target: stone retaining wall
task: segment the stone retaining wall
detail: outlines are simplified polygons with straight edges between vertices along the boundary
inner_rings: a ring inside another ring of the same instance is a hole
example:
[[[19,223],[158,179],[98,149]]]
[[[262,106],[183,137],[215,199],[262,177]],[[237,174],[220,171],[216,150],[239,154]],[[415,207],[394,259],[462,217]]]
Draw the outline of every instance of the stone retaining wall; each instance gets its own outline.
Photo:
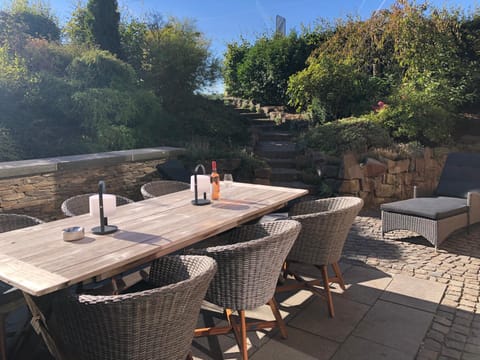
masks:
[[[107,192],[125,196],[137,201],[141,198],[140,189],[141,185],[159,176],[156,170],[156,165],[164,162],[169,158],[176,158],[184,149],[166,147],[156,148],[140,149],[42,159],[7,162],[0,163],[0,212],[26,214],[37,217],[43,220],[50,220],[62,217],[60,206],[63,201],[71,196],[98,191],[98,180],[105,180]]]
[[[403,159],[393,160],[381,157],[374,158],[367,155],[350,153],[344,154],[343,158],[336,158],[323,155],[319,153],[311,153],[312,160],[321,171],[323,180],[340,194],[358,196],[365,200],[366,206],[377,207],[379,204],[412,197],[414,185],[427,192],[432,192],[436,187],[449,150],[445,148],[425,148],[422,154]]]

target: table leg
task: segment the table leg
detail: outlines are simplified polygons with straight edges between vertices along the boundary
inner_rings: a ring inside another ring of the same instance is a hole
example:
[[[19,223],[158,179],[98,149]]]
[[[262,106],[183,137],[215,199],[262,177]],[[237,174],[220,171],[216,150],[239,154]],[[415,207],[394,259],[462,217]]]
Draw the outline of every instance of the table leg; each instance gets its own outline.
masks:
[[[30,310],[32,315],[31,325],[37,333],[37,334],[41,335],[48,349],[54,358],[58,360],[64,359],[53,338],[48,327],[46,319],[48,314],[43,313],[41,307],[37,303],[39,298],[30,295],[24,292],[23,294],[25,298],[26,303]]]

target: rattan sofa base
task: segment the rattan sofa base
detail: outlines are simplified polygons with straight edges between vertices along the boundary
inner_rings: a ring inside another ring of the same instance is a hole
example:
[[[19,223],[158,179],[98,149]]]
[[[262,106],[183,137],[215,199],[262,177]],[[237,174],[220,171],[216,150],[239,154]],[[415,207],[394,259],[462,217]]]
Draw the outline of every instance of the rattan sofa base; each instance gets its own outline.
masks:
[[[437,248],[452,233],[457,230],[469,226],[468,212],[438,220],[436,220],[409,215],[397,213],[382,211],[381,215],[382,219],[382,238],[387,231],[398,230],[407,230],[412,231],[424,237]]]

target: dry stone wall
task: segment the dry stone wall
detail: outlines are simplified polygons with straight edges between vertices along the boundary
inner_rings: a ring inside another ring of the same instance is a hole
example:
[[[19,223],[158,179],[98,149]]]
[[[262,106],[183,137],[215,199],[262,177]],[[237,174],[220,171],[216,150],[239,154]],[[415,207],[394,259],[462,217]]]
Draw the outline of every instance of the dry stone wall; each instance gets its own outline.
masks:
[[[413,186],[416,185],[421,189],[427,192],[433,192],[436,187],[449,150],[445,148],[425,148],[422,154],[396,160],[388,159],[381,156],[374,158],[365,154],[345,153],[342,158],[331,157],[313,153],[313,160],[317,167],[321,170],[323,178],[328,185],[340,194],[358,196],[365,200],[366,206],[376,207],[380,204],[397,200],[413,197]]]
[[[107,192],[125,196],[135,200],[141,199],[140,189],[141,185],[155,178],[160,178],[155,166],[170,158],[174,158],[183,153],[183,149],[164,147],[121,151],[44,159],[40,159],[0,163],[0,210],[4,213],[15,213],[26,214],[37,217],[43,220],[50,220],[62,217],[60,206],[63,201],[71,196],[98,191],[98,181],[105,180]]]

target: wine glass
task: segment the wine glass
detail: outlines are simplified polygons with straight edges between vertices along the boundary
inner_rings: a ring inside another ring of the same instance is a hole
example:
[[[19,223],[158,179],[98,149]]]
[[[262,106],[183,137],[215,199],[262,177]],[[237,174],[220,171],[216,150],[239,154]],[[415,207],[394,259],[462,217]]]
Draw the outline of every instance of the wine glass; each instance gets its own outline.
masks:
[[[232,174],[228,173],[225,173],[224,176],[223,181],[226,189],[228,189],[233,183],[233,178]]]

